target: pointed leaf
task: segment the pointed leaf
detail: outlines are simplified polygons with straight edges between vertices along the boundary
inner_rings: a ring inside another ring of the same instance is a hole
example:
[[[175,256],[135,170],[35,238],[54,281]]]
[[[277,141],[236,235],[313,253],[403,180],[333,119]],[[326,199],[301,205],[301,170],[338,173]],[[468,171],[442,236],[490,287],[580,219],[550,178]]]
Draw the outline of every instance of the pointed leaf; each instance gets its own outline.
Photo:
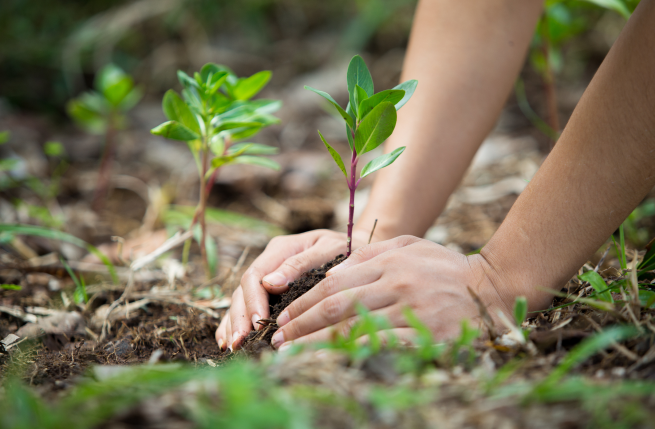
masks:
[[[398,102],[395,105],[396,110],[400,110],[401,107],[409,101],[416,89],[418,82],[417,80],[409,80],[400,84],[393,88],[395,90],[404,90],[405,93],[402,99]]]
[[[356,85],[355,88],[355,98],[353,106],[355,109],[357,116],[361,121],[362,117],[359,112],[358,107],[359,106],[361,102],[365,101],[368,97],[368,95],[365,90],[358,85]]]
[[[351,128],[354,128],[354,120],[352,116],[346,111],[327,93],[308,86],[303,87],[308,90],[312,91],[328,100],[337,110],[340,115],[346,122]]]
[[[366,165],[361,171],[360,176],[362,178],[393,163],[403,151],[407,148],[403,146],[392,151],[391,153],[382,155],[374,159],[368,163]]]
[[[598,292],[603,292],[599,294],[599,298],[607,302],[614,302],[609,291],[607,291],[608,287],[606,283],[602,277],[595,271],[588,271],[577,277],[583,281],[589,282],[592,287]]]
[[[364,61],[361,56],[355,55],[350,62],[347,73],[347,86],[351,104],[354,103],[356,87],[357,84],[364,89],[369,96],[374,95],[374,87],[372,78],[368,69]]]
[[[200,85],[192,78],[189,76],[184,72],[178,69],[177,73],[178,79],[184,88],[188,88],[193,87],[200,89]]]
[[[397,103],[402,100],[405,94],[405,90],[398,90],[392,89],[390,90],[385,90],[378,93],[363,101],[360,101],[359,109],[358,110],[360,118],[362,119],[375,107],[379,104],[386,101],[391,103],[395,105]]]
[[[256,165],[268,168],[275,170],[280,170],[280,165],[276,162],[268,158],[253,156],[247,156],[243,155],[234,159],[233,163],[238,164],[249,164]]]
[[[337,151],[331,146],[329,145],[319,130],[318,133],[322,141],[328,150],[330,154],[346,178],[348,177],[346,171],[345,166],[341,157]]]
[[[152,129],[151,132],[154,135],[158,135],[167,138],[175,140],[183,141],[187,141],[199,139],[200,136],[188,128],[181,124],[175,121],[168,121]]]
[[[384,142],[393,132],[397,119],[396,109],[393,104],[384,101],[374,108],[360,123],[355,135],[355,145],[358,156],[374,149]]]
[[[247,78],[239,80],[232,91],[235,98],[239,100],[247,100],[251,98],[255,95],[268,83],[271,78],[272,73],[269,71],[261,71]]]
[[[168,90],[164,96],[162,105],[164,113],[169,120],[178,122],[188,128],[196,134],[200,134],[200,128],[196,117],[189,107],[176,92],[172,90]]]
[[[354,146],[354,139],[352,129],[351,130],[350,126],[346,125],[346,131],[348,143],[351,151],[352,153]]]
[[[516,298],[514,306],[514,315],[516,326],[520,327],[525,320],[527,316],[527,312],[528,308],[527,300],[524,296],[520,296]]]
[[[255,155],[274,155],[278,153],[279,149],[275,147],[257,143],[244,143],[236,143],[230,147],[227,152],[228,155],[242,154]]]
[[[274,113],[279,110],[282,106],[282,101],[278,100],[264,99],[260,99],[249,102],[250,104],[255,110],[255,112],[265,114],[270,114]]]

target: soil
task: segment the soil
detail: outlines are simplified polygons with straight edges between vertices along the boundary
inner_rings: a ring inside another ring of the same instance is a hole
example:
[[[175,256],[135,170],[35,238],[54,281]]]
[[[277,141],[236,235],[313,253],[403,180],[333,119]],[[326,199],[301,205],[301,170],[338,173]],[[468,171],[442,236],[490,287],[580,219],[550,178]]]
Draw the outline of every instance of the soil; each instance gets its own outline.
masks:
[[[247,335],[242,344],[242,349],[249,355],[253,355],[258,356],[263,350],[272,350],[271,340],[279,325],[272,321],[277,319],[281,312],[294,301],[311,289],[321,281],[326,278],[326,272],[346,259],[342,254],[331,260],[320,267],[303,273],[299,279],[290,283],[287,291],[279,295],[269,295],[269,305],[270,317],[267,322],[262,321],[264,328],[257,331],[252,331]]]

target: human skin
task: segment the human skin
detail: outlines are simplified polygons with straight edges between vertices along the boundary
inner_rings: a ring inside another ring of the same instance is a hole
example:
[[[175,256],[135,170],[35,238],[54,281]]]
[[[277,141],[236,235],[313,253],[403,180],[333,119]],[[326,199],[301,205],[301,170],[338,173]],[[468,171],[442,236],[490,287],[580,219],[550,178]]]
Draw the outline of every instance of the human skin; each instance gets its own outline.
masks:
[[[648,78],[655,71],[654,36],[648,29],[655,21],[653,0],[642,2],[591,83],[556,146],[480,255],[466,257],[424,240],[403,237],[359,249],[329,277],[283,312],[278,321],[282,327],[273,339],[276,345],[325,339],[331,325],[338,322],[345,331],[355,319],[352,303],[356,300],[374,312],[387,315],[400,337],[412,337],[399,311],[409,305],[440,339],[456,335],[460,319],[477,317],[465,286],[471,286],[494,311],[508,311],[517,295],[527,296],[531,310],[547,307],[552,297],[534,286],[557,288],[564,284],[634,208],[654,185],[655,88]],[[370,202],[357,227],[361,230],[375,217],[383,218],[376,231],[377,241],[402,234],[422,235],[443,207],[478,146],[495,121],[521,65],[532,31],[540,13],[541,2],[479,2],[429,2],[420,2],[407,56],[404,79],[419,78],[419,90],[400,115],[396,135],[386,145],[387,152],[411,140],[406,153],[389,169],[377,177]]]

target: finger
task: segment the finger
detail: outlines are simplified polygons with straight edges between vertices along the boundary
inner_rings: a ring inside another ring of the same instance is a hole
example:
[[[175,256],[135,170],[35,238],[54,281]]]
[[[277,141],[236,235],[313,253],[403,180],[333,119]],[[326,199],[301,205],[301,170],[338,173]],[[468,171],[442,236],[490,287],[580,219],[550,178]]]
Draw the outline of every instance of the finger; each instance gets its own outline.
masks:
[[[387,330],[383,330],[376,333],[377,339],[382,346],[393,346],[397,344],[408,345],[415,344],[418,335],[415,329],[407,327],[408,328],[396,328]],[[361,345],[367,345],[371,344],[372,339],[370,335],[364,335],[364,336],[357,338],[355,342]]]
[[[339,336],[347,338],[351,335],[352,330],[357,324],[357,322],[361,320],[361,316],[355,315],[344,320],[330,327],[326,327],[298,338],[293,339],[289,337],[285,338],[284,334],[287,328],[282,328],[275,333],[271,342],[274,347],[281,349],[283,345],[298,344],[307,344],[321,342],[327,342],[335,340]],[[400,313],[400,306],[392,306],[369,312],[372,317],[384,317],[388,322],[387,326],[391,326],[395,328],[404,328],[408,327],[406,322]],[[362,332],[363,336],[367,332]]]
[[[294,340],[351,318],[357,314],[356,306],[359,303],[370,311],[386,308],[393,304],[396,298],[391,294],[379,293],[379,284],[375,283],[340,292],[324,299],[299,316],[293,319],[274,335],[272,342],[280,342]]]
[[[215,335],[218,346],[221,351],[224,350],[227,345],[227,340],[226,342],[227,334],[227,326],[229,319],[229,309],[225,314],[220,323]]]
[[[263,278],[272,273],[289,258],[303,251],[312,246],[320,236],[319,230],[311,232],[290,237],[276,237],[271,240],[262,254],[255,260],[244,274],[241,280],[241,285],[249,319],[256,329],[260,328],[256,321],[270,316],[268,297],[266,290],[273,294],[278,294],[288,290],[288,280],[268,280],[273,283],[277,283],[277,287],[263,287]]]
[[[341,271],[338,274],[328,277],[320,282],[306,293],[299,297],[286,308],[278,317],[277,322],[280,327],[284,326],[290,321],[295,319],[322,301],[340,292],[373,283],[380,279],[385,264],[367,264],[356,269]],[[332,323],[336,323],[339,320],[333,320]]]
[[[416,242],[418,242],[422,239],[412,236],[401,236],[396,238],[376,243],[361,247],[355,250],[345,261],[329,270],[326,274],[328,277],[340,271],[365,262],[387,251],[407,246]]]
[[[252,328],[251,321],[247,316],[245,303],[243,299],[242,289],[240,287],[233,293],[232,302],[230,309],[231,334],[227,338],[229,350],[235,350],[239,348],[242,341]]]

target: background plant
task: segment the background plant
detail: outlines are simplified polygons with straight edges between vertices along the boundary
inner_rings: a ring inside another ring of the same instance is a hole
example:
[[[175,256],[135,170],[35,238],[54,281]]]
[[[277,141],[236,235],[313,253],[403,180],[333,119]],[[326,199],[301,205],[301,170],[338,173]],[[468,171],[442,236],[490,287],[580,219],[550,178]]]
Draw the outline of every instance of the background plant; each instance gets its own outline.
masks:
[[[381,145],[392,133],[395,127],[397,119],[397,112],[412,96],[418,84],[418,80],[410,80],[402,83],[391,89],[375,93],[372,77],[364,61],[361,56],[357,55],[352,58],[347,71],[347,85],[349,97],[349,102],[345,110],[327,93],[305,85],[305,88],[314,92],[328,100],[335,108],[345,123],[347,138],[350,150],[350,168],[348,173],[340,155],[325,139],[319,130],[320,137],[332,157],[344,175],[350,192],[349,205],[349,219],[347,229],[347,256],[351,255],[355,192],[362,178],[393,163],[404,150],[404,146],[382,155],[367,163],[361,171],[359,179],[357,177],[357,166],[361,156]]]
[[[186,142],[194,157],[200,180],[199,203],[190,227],[194,227],[197,221],[200,226],[199,242],[206,273],[211,276],[213,269],[209,264],[207,257],[205,211],[208,197],[220,167],[229,164],[251,164],[279,170],[279,164],[260,155],[271,155],[277,153],[277,148],[258,143],[234,142],[253,136],[262,128],[279,122],[279,119],[271,115],[281,107],[281,101],[267,99],[251,100],[271,79],[271,71],[262,71],[246,78],[239,78],[225,66],[209,63],[191,77],[182,71],[178,71],[178,78],[183,87],[181,96],[173,90],[166,91],[163,101],[163,109],[168,121],[151,130],[152,134]],[[185,247],[185,256],[188,252],[188,241]]]
[[[123,129],[127,121],[125,114],[137,104],[141,97],[141,91],[136,87],[132,78],[115,65],[109,64],[100,70],[96,77],[94,84],[95,90],[84,93],[69,102],[67,108],[69,115],[86,131],[95,134],[104,134],[105,138],[103,153],[98,173],[98,178],[92,204],[94,210],[99,211],[103,206],[108,190],[117,136],[117,131]]]
[[[556,84],[556,76],[562,70],[564,61],[563,47],[591,26],[590,13],[595,9],[609,10],[619,14],[627,20],[638,3],[638,0],[547,0],[544,5],[543,13],[537,25],[531,44],[529,55],[530,64],[539,74],[543,82],[547,117],[547,121],[543,121],[530,107],[527,100],[523,83],[519,78],[516,88],[516,93],[520,108],[532,123],[551,139],[553,143],[558,139],[561,128],[559,120]]]

